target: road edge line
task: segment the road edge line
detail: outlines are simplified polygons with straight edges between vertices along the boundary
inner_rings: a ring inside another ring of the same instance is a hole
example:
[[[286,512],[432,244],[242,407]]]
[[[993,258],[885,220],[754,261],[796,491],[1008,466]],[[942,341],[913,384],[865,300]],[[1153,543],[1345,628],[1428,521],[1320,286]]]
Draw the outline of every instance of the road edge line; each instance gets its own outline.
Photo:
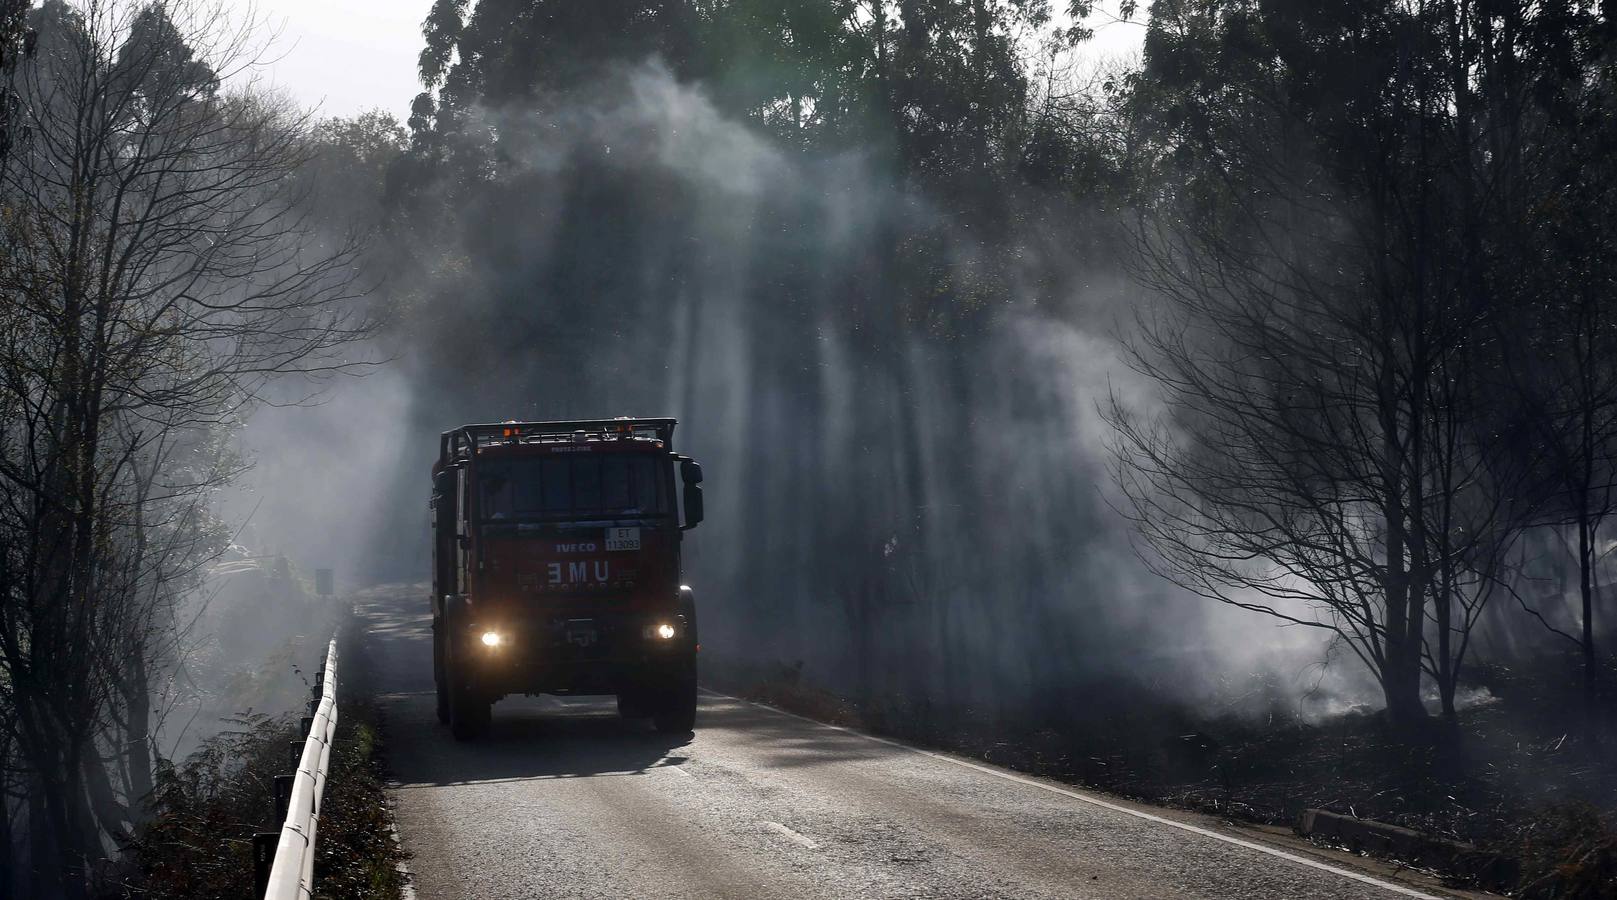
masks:
[[[394,868],[404,878],[400,891],[401,900],[418,900],[414,887],[414,878],[404,857],[395,861]],[[402,834],[392,809],[389,809],[389,818],[388,827],[389,837],[400,851],[404,851]],[[391,791],[397,787],[397,782],[388,781],[383,784],[384,791]]]
[[[1422,900],[1445,900],[1442,897],[1285,851],[1275,847],[1216,832],[1206,828],[1137,810],[1019,774],[849,728],[820,721],[759,702],[703,688],[703,693],[749,705],[817,726],[911,752],[1008,781],[1039,789],[1113,811],[1255,851],[1401,895]]]

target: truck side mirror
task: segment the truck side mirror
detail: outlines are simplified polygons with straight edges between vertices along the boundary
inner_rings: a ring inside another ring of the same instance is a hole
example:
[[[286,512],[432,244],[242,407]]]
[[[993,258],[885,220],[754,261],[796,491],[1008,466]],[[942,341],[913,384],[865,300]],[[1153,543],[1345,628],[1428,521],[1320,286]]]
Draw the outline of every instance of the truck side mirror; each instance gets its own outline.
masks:
[[[683,489],[684,524],[681,530],[686,530],[696,527],[704,519],[703,494],[700,485],[687,480]]]
[[[704,519],[703,497],[700,485],[703,479],[702,469],[699,463],[689,457],[678,457],[680,464],[680,471],[683,484],[683,502],[685,521],[681,530],[687,530],[695,527]]]

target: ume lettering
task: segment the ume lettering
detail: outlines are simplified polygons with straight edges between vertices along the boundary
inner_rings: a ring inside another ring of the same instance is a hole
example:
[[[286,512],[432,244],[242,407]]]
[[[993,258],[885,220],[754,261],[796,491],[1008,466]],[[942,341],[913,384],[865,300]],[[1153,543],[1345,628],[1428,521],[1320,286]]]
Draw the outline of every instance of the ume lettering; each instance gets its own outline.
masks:
[[[610,561],[598,560],[548,564],[549,585],[593,583],[607,583],[610,579]]]

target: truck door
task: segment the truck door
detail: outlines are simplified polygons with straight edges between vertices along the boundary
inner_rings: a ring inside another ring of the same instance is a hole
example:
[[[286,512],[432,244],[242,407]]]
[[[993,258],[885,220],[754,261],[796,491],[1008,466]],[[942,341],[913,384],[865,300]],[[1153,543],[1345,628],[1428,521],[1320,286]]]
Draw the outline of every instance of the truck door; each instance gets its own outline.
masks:
[[[468,489],[466,468],[459,468],[457,472],[457,505],[458,513],[456,517],[456,593],[463,595],[468,593],[468,566],[470,551],[470,529],[469,525],[470,509],[470,493]]]
[[[457,580],[455,574],[457,558],[455,548],[458,525],[457,477],[454,470],[439,472],[434,479],[434,491],[432,499],[433,524],[433,589],[439,602],[443,595],[456,591]]]

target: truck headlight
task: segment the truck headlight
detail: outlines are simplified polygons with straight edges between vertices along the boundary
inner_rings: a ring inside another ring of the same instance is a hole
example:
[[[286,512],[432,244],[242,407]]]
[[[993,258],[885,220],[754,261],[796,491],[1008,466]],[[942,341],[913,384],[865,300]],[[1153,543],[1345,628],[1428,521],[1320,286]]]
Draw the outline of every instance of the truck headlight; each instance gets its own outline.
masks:
[[[481,641],[484,646],[491,647],[496,647],[501,645],[504,641],[503,636],[497,632],[491,631],[487,631],[481,635]]]

